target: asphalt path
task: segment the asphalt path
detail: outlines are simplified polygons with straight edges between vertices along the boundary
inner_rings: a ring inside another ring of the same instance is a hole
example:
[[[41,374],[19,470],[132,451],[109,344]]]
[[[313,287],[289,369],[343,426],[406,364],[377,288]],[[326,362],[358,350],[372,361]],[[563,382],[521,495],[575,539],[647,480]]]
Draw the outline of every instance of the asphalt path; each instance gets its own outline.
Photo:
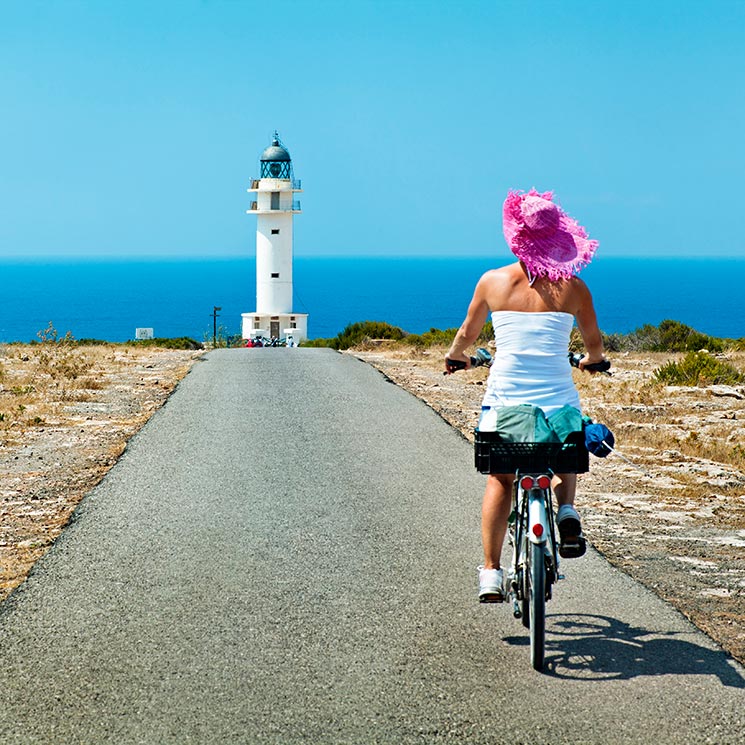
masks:
[[[476,600],[476,566],[480,558],[479,509],[484,477],[473,471],[471,446],[431,410],[360,361],[328,349],[218,350],[196,365],[168,402],[131,442],[117,466],[84,500],[72,523],[25,583],[0,609],[0,743],[615,743],[742,743],[745,723],[745,671],[674,610],[591,551],[581,559],[562,563],[566,574],[548,607],[547,672],[531,670],[527,634],[506,605],[482,606]]]

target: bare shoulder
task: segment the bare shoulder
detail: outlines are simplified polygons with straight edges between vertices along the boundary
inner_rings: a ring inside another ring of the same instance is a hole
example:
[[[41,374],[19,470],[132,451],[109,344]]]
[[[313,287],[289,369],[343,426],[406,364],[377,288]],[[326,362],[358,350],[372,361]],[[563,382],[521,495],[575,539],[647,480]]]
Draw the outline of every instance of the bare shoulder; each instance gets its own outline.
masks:
[[[519,276],[516,272],[516,268],[519,269],[519,264],[514,264],[487,271],[479,280],[478,284],[485,288],[505,288],[513,286],[519,280]]]
[[[584,281],[578,276],[574,276],[567,280],[568,286],[571,292],[577,294],[584,294],[590,292],[588,287]]]
[[[581,278],[574,276],[566,281],[566,286],[565,301],[566,305],[570,306],[573,313],[575,313],[588,305],[592,305],[592,295],[587,285]]]
[[[575,276],[570,279],[573,292],[576,296],[587,299],[591,299],[591,291],[585,282],[579,276]]]
[[[518,264],[513,264],[486,272],[479,280],[476,290],[477,295],[493,310],[503,307],[508,301],[521,281],[522,275]]]

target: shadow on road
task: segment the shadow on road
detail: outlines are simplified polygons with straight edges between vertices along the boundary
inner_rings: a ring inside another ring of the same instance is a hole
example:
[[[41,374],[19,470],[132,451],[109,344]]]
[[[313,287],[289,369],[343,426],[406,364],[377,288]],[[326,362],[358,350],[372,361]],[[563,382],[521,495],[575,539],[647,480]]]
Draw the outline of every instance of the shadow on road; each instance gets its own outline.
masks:
[[[611,617],[588,614],[561,614],[547,616],[546,637],[546,674],[562,678],[595,680],[602,679],[629,679],[639,676],[651,676],[685,674],[716,675],[724,686],[745,688],[745,679],[724,652],[711,649],[681,638],[677,632],[660,632],[633,626]],[[511,644],[529,645],[527,630],[524,636],[505,637],[505,641]]]

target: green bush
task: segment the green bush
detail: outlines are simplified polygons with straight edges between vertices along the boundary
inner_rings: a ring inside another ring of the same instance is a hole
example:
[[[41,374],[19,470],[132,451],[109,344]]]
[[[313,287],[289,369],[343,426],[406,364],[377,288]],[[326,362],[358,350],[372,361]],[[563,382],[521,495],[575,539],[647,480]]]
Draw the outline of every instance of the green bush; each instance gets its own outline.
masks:
[[[722,340],[699,332],[688,326],[679,322],[671,320],[664,320],[659,324],[660,338],[660,351],[696,351],[704,349],[714,352],[721,352],[725,348]]]
[[[601,336],[605,352],[618,352],[625,348],[623,345],[624,336],[617,334],[607,335],[601,331]],[[573,353],[585,353],[584,341],[578,328],[574,327],[571,332],[569,343],[569,351]]]
[[[646,324],[627,334],[601,334],[606,352],[635,351],[689,352],[704,350],[711,352],[721,352],[726,349],[745,350],[745,338],[736,340],[713,337],[699,332],[683,323],[669,319],[663,321],[657,326]],[[336,336],[328,339],[314,339],[303,342],[303,346],[316,347],[331,347],[335,349],[347,349],[357,345],[368,339],[392,339],[419,348],[435,346],[450,346],[458,329],[450,328],[442,330],[433,327],[421,334],[409,334],[400,328],[384,322],[366,321],[350,324]],[[486,322],[476,342],[476,346],[485,346],[493,340],[493,329],[491,321]],[[574,328],[570,340],[570,352],[584,352],[584,345],[578,329]]]
[[[386,339],[401,340],[406,336],[406,332],[385,322],[373,321],[366,321],[349,324],[335,337],[327,339],[316,339],[303,342],[304,347],[329,347],[339,350],[345,350],[357,345],[368,339]]]
[[[403,339],[403,343],[420,348],[427,348],[435,345],[450,346],[454,337],[457,332],[456,328],[442,330],[434,328],[430,328],[430,330],[421,334],[407,334]]]
[[[333,348],[333,343],[335,339],[329,338],[316,338],[302,341],[300,344],[301,347],[322,348]]]
[[[601,335],[603,343],[604,349],[607,352],[618,352],[622,350],[622,339],[620,334],[606,334],[601,331]]]
[[[372,321],[367,321],[350,324],[335,337],[306,340],[301,345],[305,347],[329,347],[339,350],[349,349],[371,339],[388,339],[419,348],[426,348],[434,346],[450,346],[458,329],[452,328],[442,330],[433,327],[428,331],[421,334],[409,334],[400,328],[384,322]],[[484,345],[493,339],[493,329],[490,320],[485,325],[477,341],[477,345]]]
[[[628,334],[615,336],[615,342],[619,345],[619,349],[630,351],[658,351],[679,352],[698,351],[704,349],[713,352],[722,352],[729,341],[704,334],[680,322],[668,319],[663,321],[657,326],[646,324]]]
[[[703,386],[715,384],[736,385],[745,382],[745,375],[732,365],[721,361],[706,352],[689,352],[680,362],[670,361],[653,372],[654,378],[662,383],[670,385]]]
[[[434,346],[442,346],[449,347],[458,331],[458,328],[450,328],[442,330],[433,327],[428,331],[421,334],[408,334],[402,339],[403,343],[420,348],[428,348]],[[476,345],[480,346],[484,346],[494,339],[493,325],[491,321],[487,321],[477,339]]]
[[[652,351],[660,349],[661,339],[661,335],[658,327],[648,324],[646,324],[628,334],[619,335],[618,340],[620,348],[625,351]]]
[[[76,345],[81,346],[112,346],[113,343],[105,340],[93,338],[83,338],[75,341]]]

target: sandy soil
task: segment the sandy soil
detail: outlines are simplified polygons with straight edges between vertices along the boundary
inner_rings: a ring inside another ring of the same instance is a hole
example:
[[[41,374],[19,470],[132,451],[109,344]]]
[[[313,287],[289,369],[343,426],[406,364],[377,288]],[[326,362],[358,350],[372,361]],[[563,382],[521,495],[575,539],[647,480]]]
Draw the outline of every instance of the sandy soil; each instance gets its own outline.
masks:
[[[583,517],[584,531],[593,546],[612,562],[668,601],[741,662],[745,662],[745,474],[734,465],[712,459],[711,454],[736,452],[745,436],[745,388],[714,386],[706,388],[651,387],[651,373],[668,355],[625,355],[614,358],[614,377],[574,373],[587,414],[611,427],[617,437],[617,449],[649,474],[642,473],[618,457],[591,458],[591,472],[580,476],[577,505]],[[389,379],[418,396],[472,442],[487,373],[483,368],[446,377],[442,375],[442,352],[413,352],[379,347],[351,353],[382,371]]]

